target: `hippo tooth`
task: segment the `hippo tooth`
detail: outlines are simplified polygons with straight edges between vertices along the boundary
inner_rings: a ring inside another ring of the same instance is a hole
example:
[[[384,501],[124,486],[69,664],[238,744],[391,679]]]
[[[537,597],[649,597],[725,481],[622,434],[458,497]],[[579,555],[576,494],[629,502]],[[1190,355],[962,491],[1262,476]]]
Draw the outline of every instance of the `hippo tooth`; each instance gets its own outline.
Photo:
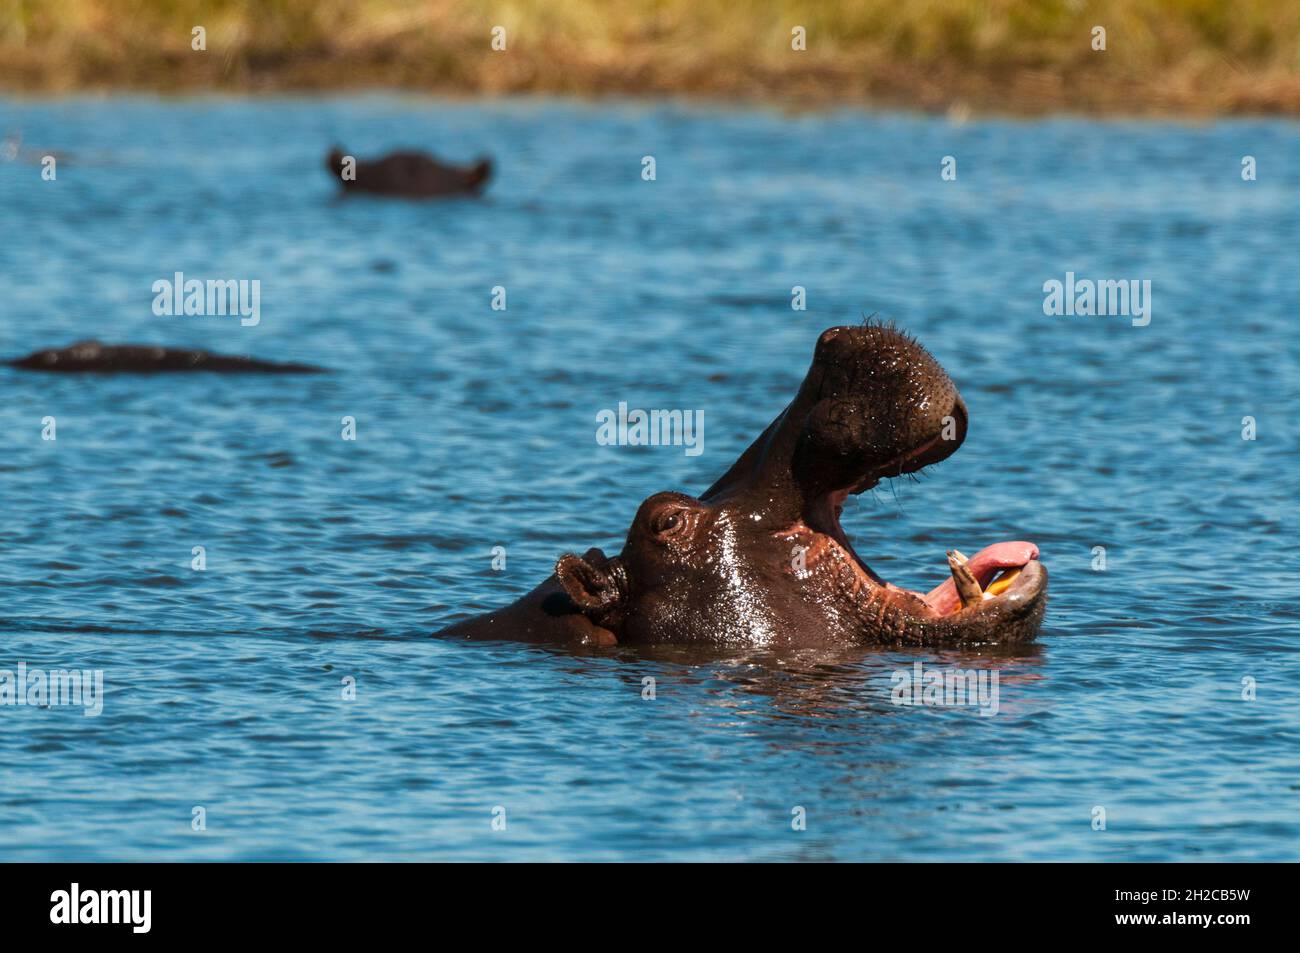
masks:
[[[951,550],[946,553],[958,595],[964,608],[981,602],[983,598],[983,592],[978,581],[969,567],[967,558],[960,551]]]

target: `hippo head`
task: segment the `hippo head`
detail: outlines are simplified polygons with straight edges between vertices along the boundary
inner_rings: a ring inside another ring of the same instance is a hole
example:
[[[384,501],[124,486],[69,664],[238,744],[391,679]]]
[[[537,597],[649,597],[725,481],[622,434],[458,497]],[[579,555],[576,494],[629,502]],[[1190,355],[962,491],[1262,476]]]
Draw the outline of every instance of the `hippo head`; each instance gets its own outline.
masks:
[[[889,326],[834,327],[820,335],[811,367],[795,399],[722,477],[698,499],[674,492],[656,493],[641,504],[619,556],[607,559],[599,550],[559,558],[555,577],[578,611],[622,642],[687,642],[723,645],[838,643],[943,644],[1020,641],[1034,637],[1045,609],[1047,575],[1031,542],[1007,542],[990,545],[970,559],[952,554],[947,580],[925,594],[886,583],[858,557],[838,522],[846,496],[944,459],[961,445],[967,430],[967,409],[944,370],[918,343]]]

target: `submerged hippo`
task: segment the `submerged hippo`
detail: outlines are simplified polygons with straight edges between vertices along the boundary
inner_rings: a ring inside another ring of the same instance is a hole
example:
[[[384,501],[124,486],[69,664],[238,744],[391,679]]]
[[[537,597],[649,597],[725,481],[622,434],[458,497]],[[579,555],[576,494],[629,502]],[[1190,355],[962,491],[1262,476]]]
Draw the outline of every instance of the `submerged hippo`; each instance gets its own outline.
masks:
[[[143,345],[108,345],[88,339],[60,349],[46,349],[6,362],[10,366],[30,370],[55,372],[126,373],[152,373],[194,371],[206,371],[226,373],[325,373],[325,369],[304,364],[268,362],[247,357],[214,354],[206,351]]]
[[[949,556],[950,577],[926,594],[886,583],[857,556],[838,521],[846,497],[946,458],[961,445],[967,430],[967,409],[944,370],[918,343],[888,326],[834,327],[820,335],[810,368],[794,401],[699,499],[674,492],[657,493],[641,503],[621,553],[612,559],[597,549],[561,556],[551,577],[510,606],[445,628],[443,636],[610,645],[620,643],[690,643],[716,645],[943,645],[1020,642],[1034,638],[1044,614],[1048,577],[1032,542],[1001,542],[987,547],[968,560],[952,550]]]
[[[484,187],[492,171],[492,162],[484,157],[472,165],[463,167],[445,164],[427,155],[412,151],[398,151],[372,161],[356,160],[354,180],[343,176],[344,151],[336,147],[327,156],[327,168],[340,183],[345,192],[361,192],[413,198],[424,198],[477,193]]]

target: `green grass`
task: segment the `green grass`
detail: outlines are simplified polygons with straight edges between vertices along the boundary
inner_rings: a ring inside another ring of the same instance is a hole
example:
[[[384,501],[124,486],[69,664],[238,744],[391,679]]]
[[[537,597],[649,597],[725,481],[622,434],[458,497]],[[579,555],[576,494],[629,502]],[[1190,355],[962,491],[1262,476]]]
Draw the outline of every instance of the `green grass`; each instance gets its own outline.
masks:
[[[466,93],[691,94],[809,102],[860,101],[938,109],[956,106],[1015,112],[1062,109],[1212,113],[1300,111],[1300,2],[1293,0],[812,0],[443,0],[0,0],[0,87],[15,91],[131,87],[173,91],[212,89],[316,89],[379,86]],[[507,27],[508,50],[494,53],[489,45],[493,25]],[[807,28],[807,52],[790,50],[791,27]],[[1107,51],[1091,50],[1091,29],[1098,24],[1107,30]],[[207,52],[191,51],[191,28],[206,28]]]

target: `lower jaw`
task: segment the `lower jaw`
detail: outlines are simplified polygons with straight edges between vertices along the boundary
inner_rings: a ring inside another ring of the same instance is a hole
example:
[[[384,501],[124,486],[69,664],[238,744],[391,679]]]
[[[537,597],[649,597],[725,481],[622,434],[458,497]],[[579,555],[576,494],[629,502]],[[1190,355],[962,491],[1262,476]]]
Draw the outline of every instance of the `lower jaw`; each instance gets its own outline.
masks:
[[[952,575],[927,592],[908,589],[886,581],[873,571],[857,554],[839,522],[840,510],[851,489],[828,494],[818,515],[822,518],[808,521],[815,531],[825,536],[846,553],[858,574],[869,587],[881,588],[916,601],[915,611],[924,618],[937,619],[955,616],[963,611],[982,606],[999,597],[1016,582],[1023,569],[1039,555],[1038,547],[1030,541],[1003,541],[986,546],[968,560],[967,564],[981,591],[977,602],[961,595]]]
[[[1026,541],[1005,541],[986,546],[966,562],[978,585],[979,593],[961,594],[952,575],[927,592],[909,589],[882,579],[837,538],[836,543],[845,548],[857,571],[867,585],[908,599],[913,605],[913,611],[924,618],[937,619],[953,617],[965,611],[978,610],[996,600],[1016,584],[1026,566],[1038,557],[1037,545]]]
[[[982,591],[982,600],[995,598],[1012,586],[1026,565],[1038,558],[1038,547],[1029,541],[1004,541],[986,547],[967,561],[967,566]],[[959,592],[954,578],[949,578],[921,597],[940,618],[970,607]]]

